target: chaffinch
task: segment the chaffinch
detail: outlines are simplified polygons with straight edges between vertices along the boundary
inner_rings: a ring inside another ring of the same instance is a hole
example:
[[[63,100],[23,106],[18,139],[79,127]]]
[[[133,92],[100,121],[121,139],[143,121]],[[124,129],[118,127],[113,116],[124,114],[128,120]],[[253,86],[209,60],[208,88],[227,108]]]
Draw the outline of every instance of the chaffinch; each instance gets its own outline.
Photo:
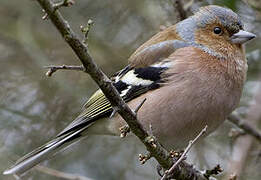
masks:
[[[148,131],[151,124],[153,135],[167,148],[182,148],[189,140],[193,138],[208,124],[208,133],[214,131],[237,106],[240,100],[244,82],[246,78],[247,66],[244,49],[242,44],[254,38],[254,34],[247,32],[243,30],[243,25],[238,15],[229,9],[213,5],[202,8],[192,16],[160,32],[155,35],[136,50],[129,58],[129,65],[117,73],[112,77],[113,83],[122,97],[133,110],[144,98],[148,99],[139,111],[137,118]],[[4,174],[21,174],[52,155],[56,152],[76,141],[87,134],[108,134],[115,135],[120,134],[119,128],[126,124],[124,121],[117,113],[112,118],[108,118],[113,110],[109,102],[105,97],[101,90],[97,90],[84,106],[84,111],[70,124],[51,141],[26,155],[16,162],[14,166],[4,172]]]

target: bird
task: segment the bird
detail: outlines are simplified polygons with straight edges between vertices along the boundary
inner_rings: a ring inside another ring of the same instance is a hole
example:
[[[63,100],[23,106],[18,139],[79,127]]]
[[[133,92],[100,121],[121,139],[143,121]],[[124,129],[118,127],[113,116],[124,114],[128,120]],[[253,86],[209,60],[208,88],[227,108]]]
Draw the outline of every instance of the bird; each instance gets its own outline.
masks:
[[[177,148],[184,148],[188,141],[192,139],[207,125],[209,134],[222,124],[226,118],[239,104],[247,72],[247,63],[244,44],[257,36],[252,33],[244,30],[244,26],[239,16],[229,8],[213,5],[208,5],[201,8],[191,16],[157,33],[135,51],[128,59],[128,65],[111,77],[113,84],[121,96],[131,109],[135,109],[143,99],[147,99],[137,114],[137,119],[146,130],[152,129],[153,134],[166,149]],[[88,135],[96,134],[117,135],[121,134],[119,128],[127,124],[117,112],[113,115],[114,109],[99,88],[84,105],[83,110],[78,117],[49,142],[31,152],[18,160],[14,165],[3,172],[3,174],[22,174],[41,162],[51,157],[64,148]]]

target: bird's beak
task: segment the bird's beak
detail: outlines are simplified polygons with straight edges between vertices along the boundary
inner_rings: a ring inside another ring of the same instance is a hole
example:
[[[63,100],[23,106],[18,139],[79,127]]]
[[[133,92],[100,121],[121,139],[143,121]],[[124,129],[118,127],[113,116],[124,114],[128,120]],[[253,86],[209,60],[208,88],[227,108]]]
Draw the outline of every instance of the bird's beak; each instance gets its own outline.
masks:
[[[242,44],[256,37],[256,35],[252,33],[246,31],[240,30],[240,31],[232,35],[230,39],[232,43],[237,44]]]

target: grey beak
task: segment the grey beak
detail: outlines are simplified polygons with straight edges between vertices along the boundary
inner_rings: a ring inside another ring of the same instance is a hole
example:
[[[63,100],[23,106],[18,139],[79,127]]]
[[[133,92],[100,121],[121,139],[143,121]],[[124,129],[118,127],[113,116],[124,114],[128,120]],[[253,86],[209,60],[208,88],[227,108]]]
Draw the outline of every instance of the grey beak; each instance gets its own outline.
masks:
[[[246,31],[240,30],[240,31],[232,35],[230,39],[232,43],[237,44],[242,44],[256,37],[256,35],[252,33]]]

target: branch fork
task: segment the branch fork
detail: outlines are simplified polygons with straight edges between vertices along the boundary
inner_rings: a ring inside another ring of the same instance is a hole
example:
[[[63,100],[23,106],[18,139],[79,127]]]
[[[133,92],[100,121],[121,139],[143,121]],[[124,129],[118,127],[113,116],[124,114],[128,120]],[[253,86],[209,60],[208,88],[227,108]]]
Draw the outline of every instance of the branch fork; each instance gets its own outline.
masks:
[[[130,127],[128,125],[124,125],[126,126],[123,126],[119,128],[120,132],[120,137],[123,138],[127,136],[127,135],[130,131]],[[144,98],[142,102],[138,105],[134,111],[135,116],[137,117],[137,114],[141,107],[142,107],[146,100],[146,98]],[[110,117],[113,117],[115,114],[119,109],[116,107],[112,109],[114,110],[113,111]]]
[[[54,12],[60,8],[63,7],[67,7],[71,6],[75,4],[75,1],[73,0],[63,0],[63,1],[56,3],[53,4],[54,11],[52,12]],[[42,18],[43,20],[47,20],[48,18],[48,12],[47,14],[43,8],[42,12],[43,10],[44,14]]]
[[[60,2],[54,4],[54,7],[55,11],[60,8],[63,7],[67,7],[71,6],[75,4],[75,1],[73,0],[64,0]]]
[[[180,163],[187,158],[186,157],[186,156],[189,151],[191,148],[202,135],[206,133],[207,129],[208,126],[206,125],[201,131],[193,140],[189,141],[189,144],[188,145],[182,154],[178,159],[172,166],[170,169],[166,170],[162,178],[161,179],[161,180],[165,180],[174,172],[175,168],[177,168],[179,164]]]

